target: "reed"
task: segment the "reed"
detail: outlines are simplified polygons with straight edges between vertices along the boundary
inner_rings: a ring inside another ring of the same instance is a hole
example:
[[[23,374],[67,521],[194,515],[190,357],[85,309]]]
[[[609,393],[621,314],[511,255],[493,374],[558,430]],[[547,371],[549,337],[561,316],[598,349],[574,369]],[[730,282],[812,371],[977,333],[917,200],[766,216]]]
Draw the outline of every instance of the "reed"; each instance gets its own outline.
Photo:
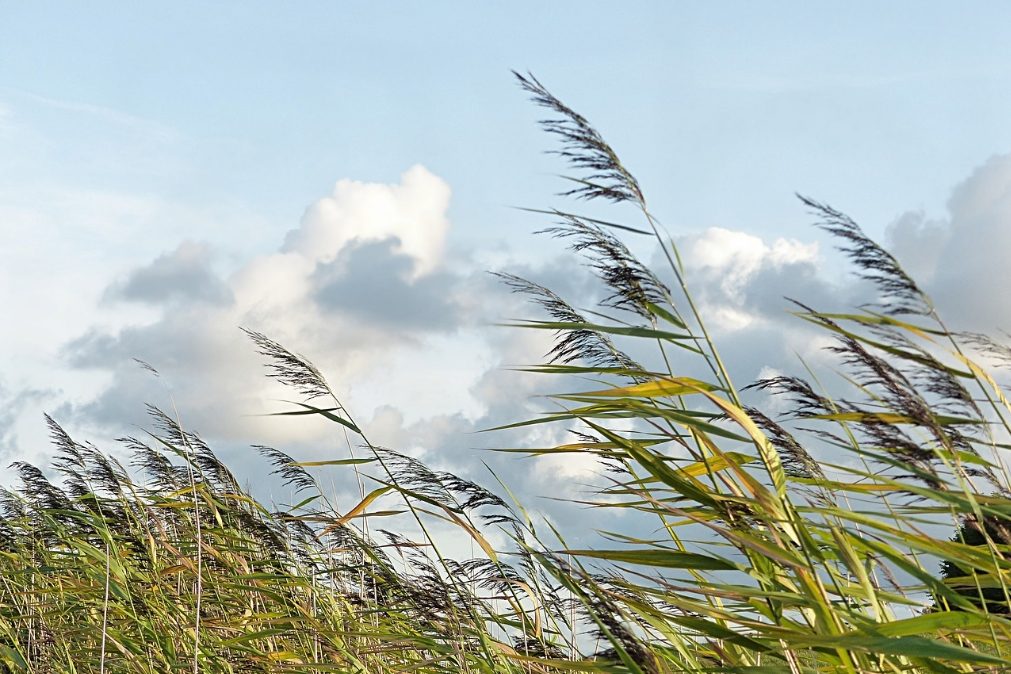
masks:
[[[324,417],[353,438],[354,456],[307,464],[269,447],[259,449],[302,501],[275,510],[251,496],[204,442],[155,407],[149,435],[121,440],[134,457],[129,467],[49,422],[56,453],[49,475],[27,463],[13,464],[20,483],[0,495],[0,663],[9,672],[631,672],[642,674],[669,672],[998,672],[1010,658],[1011,486],[1005,466],[1011,403],[988,367],[1009,359],[1010,349],[985,337],[951,331],[913,279],[847,215],[812,199],[801,200],[878,293],[878,302],[853,313],[824,313],[796,301],[795,315],[833,338],[836,370],[770,378],[737,388],[695,302],[675,243],[651,212],[637,180],[596,130],[531,76],[516,75],[519,83],[552,116],[543,126],[561,142],[558,154],[570,165],[573,198],[620,203],[635,218],[615,223],[552,209],[548,231],[585,256],[607,292],[599,307],[582,311],[536,281],[502,274],[506,285],[530,298],[542,317],[512,324],[555,334],[554,349],[532,372],[584,382],[579,392],[554,396],[552,412],[510,425],[556,424],[574,431],[575,442],[548,448],[517,448],[530,456],[578,453],[598,458],[609,480],[586,504],[652,518],[659,535],[646,539],[611,531],[604,548],[576,549],[508,496],[506,480],[491,489],[372,443],[312,363],[260,333],[248,334],[275,376],[304,397],[283,415]],[[360,489],[358,504],[338,510],[315,477],[320,469],[355,471]],[[446,525],[475,541],[476,559],[451,559],[439,547]],[[654,271],[633,256],[623,237],[650,237],[668,268]],[[776,417],[743,401],[769,399],[762,392],[779,397]],[[490,531],[506,534],[507,546],[492,547]]]

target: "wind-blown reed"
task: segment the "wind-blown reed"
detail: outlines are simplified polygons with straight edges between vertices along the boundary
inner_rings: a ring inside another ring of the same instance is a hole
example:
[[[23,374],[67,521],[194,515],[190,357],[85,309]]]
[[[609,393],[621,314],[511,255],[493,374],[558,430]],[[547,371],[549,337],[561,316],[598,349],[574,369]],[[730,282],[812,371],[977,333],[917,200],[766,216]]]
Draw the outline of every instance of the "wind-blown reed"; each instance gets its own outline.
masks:
[[[531,456],[574,451],[600,459],[610,482],[586,502],[596,508],[629,510],[654,518],[661,535],[648,540],[612,531],[608,548],[568,549],[561,533],[491,490],[371,443],[317,368],[265,335],[248,332],[275,377],[305,397],[284,415],[324,417],[355,438],[356,456],[304,464],[273,448],[258,448],[302,501],[277,511],[251,497],[202,440],[155,407],[149,436],[122,439],[134,458],[130,469],[49,421],[57,455],[48,474],[27,463],[13,464],[20,483],[0,495],[0,663],[9,672],[635,672],[1002,672],[1010,655],[1011,495],[1005,464],[1011,404],[986,364],[1009,359],[1010,350],[980,335],[961,335],[946,328],[929,299],[891,256],[840,211],[805,197],[802,201],[878,291],[878,303],[855,313],[824,313],[796,302],[796,316],[830,335],[846,389],[795,376],[777,376],[737,389],[693,298],[676,246],[649,210],[638,183],[595,129],[530,76],[517,76],[521,86],[553,116],[543,126],[562,140],[560,154],[575,171],[570,195],[633,206],[639,221],[615,223],[555,210],[549,232],[583,255],[608,291],[599,308],[581,311],[537,282],[502,274],[506,285],[529,296],[546,317],[517,324],[557,334],[555,346],[535,372],[593,380],[586,389],[554,398],[564,409],[512,425],[557,424],[573,430],[578,441],[550,448],[519,448]],[[333,506],[313,470],[355,470],[360,488],[359,503],[344,511]],[[442,553],[435,527],[454,526],[482,551],[476,559],[451,560]],[[669,266],[661,272],[641,263],[622,240],[625,236],[650,236]],[[777,418],[742,401],[767,399],[763,392],[781,397]],[[647,345],[657,354],[647,367],[628,355]],[[489,543],[489,529],[505,533],[510,544],[497,550]],[[376,530],[376,522],[406,522],[403,531]]]

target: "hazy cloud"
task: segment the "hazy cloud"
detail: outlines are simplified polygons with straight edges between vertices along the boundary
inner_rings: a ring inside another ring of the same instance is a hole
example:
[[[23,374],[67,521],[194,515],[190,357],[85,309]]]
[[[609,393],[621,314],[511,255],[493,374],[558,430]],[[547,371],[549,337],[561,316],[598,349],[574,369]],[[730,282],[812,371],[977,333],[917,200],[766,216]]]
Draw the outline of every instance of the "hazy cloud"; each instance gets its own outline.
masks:
[[[955,188],[948,202],[946,218],[931,220],[919,213],[907,213],[890,226],[888,233],[889,243],[899,260],[918,276],[939,307],[941,313],[952,321],[954,327],[986,331],[1011,329],[1011,304],[1002,299],[1007,288],[1011,288],[1011,265],[1008,261],[1011,250],[1011,153],[992,157]]]
[[[723,331],[739,330],[755,324],[778,319],[785,315],[788,303],[783,297],[813,291],[822,296],[826,294],[823,281],[818,278],[819,250],[817,243],[803,243],[796,240],[780,238],[768,243],[761,238],[744,232],[712,227],[698,234],[682,237],[679,243],[691,289],[715,329]]]
[[[107,288],[106,298],[161,304],[169,302],[206,302],[211,304],[228,305],[234,300],[231,290],[212,268],[212,256],[208,245],[188,241],[180,244],[175,250],[160,256],[150,263],[131,272],[123,279]]]
[[[326,310],[346,313],[370,325],[382,325],[392,329],[452,330],[460,320],[459,309],[454,298],[460,278],[447,272],[433,272],[411,281],[415,261],[408,255],[397,252],[401,247],[398,239],[387,239],[349,246],[333,261],[319,264],[313,274],[315,301]]]
[[[22,456],[39,448],[32,449],[18,445],[17,425],[22,412],[30,405],[53,395],[54,391],[31,388],[25,388],[13,390],[7,387],[0,380],[0,455],[4,460],[8,460],[14,456]]]
[[[351,401],[356,417],[374,442],[419,456],[433,466],[486,480],[485,461],[527,502],[541,503],[554,520],[576,526],[584,515],[576,508],[536,499],[538,495],[578,498],[601,479],[601,467],[584,457],[567,455],[529,460],[479,450],[497,447],[549,447],[569,440],[565,427],[545,425],[488,434],[477,431],[536,416],[553,405],[539,395],[581,383],[511,371],[507,367],[540,362],[550,347],[550,333],[486,327],[490,322],[540,315],[486,274],[466,270],[467,251],[460,251],[452,272],[443,265],[449,187],[423,169],[415,166],[394,186],[341,181],[330,195],[314,204],[276,252],[249,260],[224,279],[214,274],[209,250],[187,243],[127,275],[108,290],[110,296],[172,307],[157,320],[113,332],[95,328],[66,345],[65,355],[74,367],[111,373],[111,383],[100,396],[72,407],[77,417],[108,425],[143,421],[142,401],[166,399],[164,386],[130,359],[140,357],[162,370],[186,424],[239,453],[238,442],[276,442],[305,460],[331,457],[335,450],[329,426],[247,415],[284,409],[276,400],[291,397],[265,380],[261,365],[235,326],[244,325],[263,331],[311,358]],[[798,354],[811,364],[830,361],[826,336],[789,314],[788,296],[824,310],[845,310],[872,299],[870,289],[850,275],[840,280],[826,272],[818,242],[764,237],[716,227],[677,238],[688,282],[738,387],[771,372],[802,373]],[[991,285],[1006,277],[1002,252],[1011,250],[1011,235],[1000,227],[1007,217],[1011,161],[996,157],[955,190],[944,220],[907,213],[889,228],[889,244],[940,299],[972,290],[987,302],[964,302],[955,309],[974,318],[993,317]],[[593,307],[604,291],[586,268],[567,255],[538,266],[508,265],[506,269],[552,288],[576,307]],[[672,363],[681,375],[704,376],[697,359],[677,353]],[[991,246],[979,251],[972,241],[988,235]]]

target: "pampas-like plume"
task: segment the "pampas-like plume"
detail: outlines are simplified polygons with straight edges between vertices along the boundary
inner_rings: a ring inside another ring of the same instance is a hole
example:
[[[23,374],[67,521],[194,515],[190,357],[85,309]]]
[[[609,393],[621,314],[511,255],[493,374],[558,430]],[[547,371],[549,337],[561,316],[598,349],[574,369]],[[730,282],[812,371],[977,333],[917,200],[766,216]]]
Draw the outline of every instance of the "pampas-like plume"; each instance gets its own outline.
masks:
[[[558,338],[547,356],[550,363],[568,363],[579,360],[593,366],[614,367],[629,370],[638,370],[642,368],[615,346],[612,340],[605,335],[588,327],[557,331]],[[493,274],[501,279],[514,292],[524,294],[541,307],[557,322],[564,323],[588,325],[586,318],[550,289],[536,283],[511,274],[498,272]]]
[[[874,283],[881,294],[882,303],[886,313],[927,315],[931,310],[929,300],[912,278],[906,273],[892,255],[865,234],[858,224],[848,216],[826,204],[801,195],[796,196],[820,218],[817,226],[840,239],[839,250],[847,254],[854,263],[861,277]]]
[[[270,377],[285,384],[293,387],[309,399],[333,395],[332,390],[321,373],[308,359],[292,352],[260,332],[241,328],[254,343],[259,353],[268,359],[266,366]]]
[[[575,216],[567,215],[557,225],[541,231],[556,237],[571,240],[570,247],[573,251],[581,253],[589,260],[590,266],[612,293],[600,303],[604,306],[630,311],[648,320],[652,317],[648,304],[663,304],[670,296],[670,291],[663,282],[634,256],[620,239],[600,227]]]
[[[643,195],[637,181],[622,164],[615,152],[585,118],[568,107],[546,89],[532,74],[522,75],[514,71],[514,75],[523,89],[530,94],[535,103],[556,113],[558,117],[540,121],[542,126],[548,132],[561,138],[562,149],[553,152],[566,159],[571,166],[587,172],[583,177],[571,179],[579,186],[563,194],[588,199],[602,198],[612,202],[633,201],[640,204],[644,202]]]

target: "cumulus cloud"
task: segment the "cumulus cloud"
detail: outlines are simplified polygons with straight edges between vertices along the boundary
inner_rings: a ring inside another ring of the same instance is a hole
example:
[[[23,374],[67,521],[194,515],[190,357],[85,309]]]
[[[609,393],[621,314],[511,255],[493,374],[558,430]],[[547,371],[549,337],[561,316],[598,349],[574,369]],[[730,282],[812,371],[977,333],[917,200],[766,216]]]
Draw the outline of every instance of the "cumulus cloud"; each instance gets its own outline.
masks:
[[[1011,284],[1011,266],[1007,263],[1011,248],[1011,153],[992,157],[955,188],[948,202],[946,218],[929,219],[922,213],[910,212],[897,219],[888,229],[888,240],[898,259],[914,273],[934,299],[941,311],[956,327],[987,331],[1011,329],[1011,304],[1000,299]]]
[[[803,374],[797,355],[810,364],[835,362],[825,349],[831,342],[828,336],[790,315],[789,297],[823,311],[848,311],[875,300],[876,290],[850,272],[841,278],[827,271],[817,243],[763,238],[719,227],[678,238],[688,283],[708,321],[722,355],[740,386],[771,371]],[[951,328],[988,332],[1011,331],[1011,303],[1004,300],[1004,289],[1011,286],[1011,266],[1006,262],[1011,252],[1011,154],[991,157],[952,190],[945,214],[937,215],[914,211],[900,214],[887,228],[883,243],[930,296]],[[653,260],[661,268],[660,258]]]
[[[923,211],[908,211],[897,218],[887,228],[886,233],[887,243],[891,253],[900,261],[906,271],[920,284],[927,284],[933,281],[941,254],[950,234],[948,224],[945,219],[928,218]]]
[[[72,367],[109,373],[110,384],[96,399],[75,403],[67,412],[111,427],[126,421],[142,423],[142,401],[164,402],[166,380],[188,427],[225,442],[281,442],[296,455],[308,460],[333,456],[334,442],[320,442],[332,427],[248,415],[281,409],[276,399],[291,397],[266,382],[257,358],[236,327],[241,324],[264,332],[312,358],[350,401],[372,441],[411,453],[436,467],[478,478],[486,460],[526,503],[540,494],[579,499],[586,484],[599,481],[600,466],[572,455],[517,463],[515,455],[476,453],[488,447],[549,447],[569,440],[564,428],[544,425],[488,435],[476,431],[536,416],[551,404],[535,394],[579,385],[503,369],[539,361],[549,349],[549,334],[477,326],[510,318],[537,315],[483,273],[469,273],[459,259],[445,265],[450,187],[422,167],[413,167],[392,186],[340,180],[332,192],[312,205],[276,251],[245,261],[225,277],[214,270],[214,250],[204,244],[185,243],[119,278],[105,293],[109,302],[138,302],[163,309],[159,318],[114,331],[95,328],[69,342],[64,353]],[[799,373],[798,353],[810,363],[826,357],[827,338],[790,314],[789,296],[823,310],[847,310],[872,298],[867,285],[828,275],[818,242],[759,236],[715,226],[677,239],[688,283],[739,386],[771,372]],[[1002,258],[1011,248],[1011,228],[1001,227],[1011,213],[1011,158],[999,157],[989,161],[954,191],[946,217],[931,219],[916,213],[902,215],[888,230],[888,245],[947,309],[966,321],[1011,321],[1011,306],[993,306],[994,291],[1011,278]],[[569,257],[534,267],[510,265],[505,269],[550,287],[577,307],[592,307],[604,293],[588,272]],[[544,502],[554,519],[579,527],[584,514]],[[135,365],[133,356],[152,363],[166,375],[159,380]]]
[[[453,299],[460,278],[447,272],[431,272],[412,281],[414,261],[409,255],[399,251],[399,242],[396,238],[348,246],[334,261],[318,264],[313,274],[314,299],[325,310],[346,313],[370,325],[384,325],[391,329],[408,329],[447,330],[456,327],[459,320],[458,307]]]
[[[787,303],[783,298],[794,294],[802,288],[805,294],[826,294],[823,281],[818,278],[819,248],[817,242],[805,243],[791,239],[778,238],[769,243],[754,235],[718,227],[711,227],[698,234],[682,237],[679,243],[691,285],[716,329],[723,331],[739,330],[785,314]]]
[[[105,302],[139,302],[163,309],[157,319],[112,331],[96,327],[70,341],[63,350],[66,361],[73,367],[112,374],[109,384],[96,398],[64,408],[77,419],[106,426],[142,421],[142,401],[165,401],[168,390],[133,361],[139,357],[164,372],[173,396],[191,427],[214,436],[252,441],[270,426],[247,415],[270,411],[284,394],[266,380],[252,348],[237,327],[250,327],[319,357],[321,366],[339,382],[356,381],[374,371],[396,348],[423,343],[427,334],[451,331],[463,317],[455,305],[462,279],[439,269],[449,225],[446,215],[450,192],[445,182],[419,165],[407,170],[394,185],[339,181],[332,194],[312,204],[276,252],[251,259],[223,278],[213,268],[214,251],[205,244],[187,242],[126,274],[106,288]],[[405,330],[390,329],[398,320]]]
[[[322,262],[330,261],[351,242],[396,239],[395,251],[413,260],[412,278],[416,278],[435,269],[441,262],[449,222],[446,215],[451,193],[449,185],[420,165],[415,165],[404,173],[399,184],[392,185],[343,180],[337,182],[331,195],[318,200],[307,209],[299,228],[288,233],[282,252],[297,254],[307,259]]]
[[[796,308],[789,300],[795,300],[822,310],[844,310],[867,300],[867,288],[859,283],[840,284],[826,274],[819,243],[779,237],[769,240],[741,231],[711,226],[703,231],[681,236],[677,240],[689,289],[737,385],[744,386],[761,377],[764,369],[796,371],[798,354],[809,362],[823,361],[828,340],[811,326],[790,314]],[[697,359],[689,359],[683,374],[705,377],[710,375]],[[654,268],[661,269],[665,266],[659,256],[654,256]]]
[[[159,304],[170,302],[205,302],[213,304],[226,305],[233,301],[232,289],[213,271],[211,249],[205,244],[187,241],[180,244],[175,250],[160,256],[149,264],[132,271],[123,279],[110,285],[106,292],[106,298],[110,300],[125,300]]]

